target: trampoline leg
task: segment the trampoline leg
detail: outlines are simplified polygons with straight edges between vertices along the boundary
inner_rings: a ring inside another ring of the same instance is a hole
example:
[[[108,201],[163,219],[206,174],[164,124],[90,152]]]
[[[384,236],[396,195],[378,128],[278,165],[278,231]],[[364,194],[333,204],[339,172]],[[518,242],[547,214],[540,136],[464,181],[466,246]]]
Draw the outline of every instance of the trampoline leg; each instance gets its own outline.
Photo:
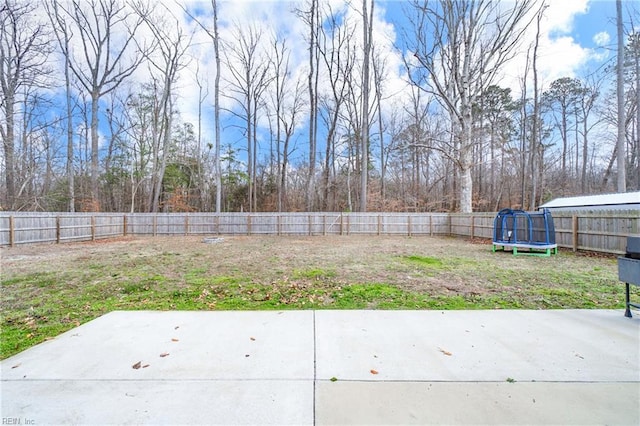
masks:
[[[632,316],[630,308],[630,287],[629,283],[625,283],[626,289],[626,304],[625,302],[626,308],[624,316],[630,318],[632,318]]]
[[[513,254],[514,256],[517,255],[517,248],[515,245],[513,248]]]

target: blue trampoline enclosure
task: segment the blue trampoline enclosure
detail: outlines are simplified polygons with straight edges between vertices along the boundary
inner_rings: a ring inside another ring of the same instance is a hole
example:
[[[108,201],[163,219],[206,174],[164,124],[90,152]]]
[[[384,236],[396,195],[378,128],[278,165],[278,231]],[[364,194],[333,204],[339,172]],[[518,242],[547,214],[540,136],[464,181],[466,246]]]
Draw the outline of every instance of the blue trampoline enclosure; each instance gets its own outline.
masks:
[[[549,210],[545,209],[538,212],[528,212],[520,210],[506,209],[502,209],[497,215],[494,221],[493,242],[493,253],[500,246],[504,252],[508,247],[512,249],[514,255],[521,254],[544,256],[550,256],[552,253],[557,254],[557,245],[555,241],[555,232],[553,218]],[[522,252],[517,249],[528,249],[528,251]]]

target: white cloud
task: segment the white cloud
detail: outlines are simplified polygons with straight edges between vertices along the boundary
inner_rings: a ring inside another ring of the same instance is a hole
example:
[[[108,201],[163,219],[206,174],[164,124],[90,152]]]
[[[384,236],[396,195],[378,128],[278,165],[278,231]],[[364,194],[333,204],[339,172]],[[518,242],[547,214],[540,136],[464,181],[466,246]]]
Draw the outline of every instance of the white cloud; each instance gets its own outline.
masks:
[[[543,90],[555,80],[562,77],[573,77],[584,74],[585,68],[590,61],[603,61],[607,55],[580,44],[575,33],[575,20],[577,16],[589,13],[589,0],[548,0],[544,16],[540,23],[540,37],[539,41],[537,65],[539,76],[539,85]],[[522,79],[527,61],[527,48],[532,56],[536,33],[536,24],[535,19],[526,34],[522,44],[521,52],[517,59],[506,67],[507,77],[502,84],[511,87],[515,97],[521,92]],[[606,33],[599,33],[599,39],[604,40]],[[528,79],[531,85],[532,77],[532,72],[530,69]],[[531,66],[531,58],[528,65]]]
[[[601,46],[605,46],[609,44],[611,39],[609,33],[605,31],[601,31],[593,36],[593,40],[596,45]]]
[[[574,27],[574,19],[577,14],[583,14],[587,13],[589,0],[550,0],[546,2],[548,6],[545,14],[545,18],[542,23],[544,32],[552,33],[557,32],[561,34],[566,34],[572,32]]]

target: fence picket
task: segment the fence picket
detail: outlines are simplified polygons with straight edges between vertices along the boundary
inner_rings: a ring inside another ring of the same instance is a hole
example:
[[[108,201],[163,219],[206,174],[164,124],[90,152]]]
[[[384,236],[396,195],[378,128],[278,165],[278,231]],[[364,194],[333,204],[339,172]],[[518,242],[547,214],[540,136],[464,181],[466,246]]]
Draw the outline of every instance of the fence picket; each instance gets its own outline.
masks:
[[[453,214],[441,213],[343,213],[336,212],[300,213],[152,213],[60,213],[0,212],[0,246],[45,242],[87,241],[112,237],[132,235],[205,235],[209,234],[236,235],[385,235],[432,236],[443,235],[492,239],[494,213]],[[590,212],[559,212],[553,214],[558,246],[575,250],[595,251],[619,254],[625,252],[626,236],[640,232],[640,211],[594,211]]]

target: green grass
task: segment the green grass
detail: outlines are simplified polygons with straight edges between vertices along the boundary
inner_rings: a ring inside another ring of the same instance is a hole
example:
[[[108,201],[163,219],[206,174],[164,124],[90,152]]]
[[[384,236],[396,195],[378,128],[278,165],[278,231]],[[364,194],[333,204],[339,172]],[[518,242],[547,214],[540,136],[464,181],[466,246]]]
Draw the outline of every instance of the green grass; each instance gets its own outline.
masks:
[[[405,257],[403,259],[407,262],[412,264],[430,268],[440,268],[443,264],[442,260],[434,257],[428,257],[416,255],[403,256]]]

